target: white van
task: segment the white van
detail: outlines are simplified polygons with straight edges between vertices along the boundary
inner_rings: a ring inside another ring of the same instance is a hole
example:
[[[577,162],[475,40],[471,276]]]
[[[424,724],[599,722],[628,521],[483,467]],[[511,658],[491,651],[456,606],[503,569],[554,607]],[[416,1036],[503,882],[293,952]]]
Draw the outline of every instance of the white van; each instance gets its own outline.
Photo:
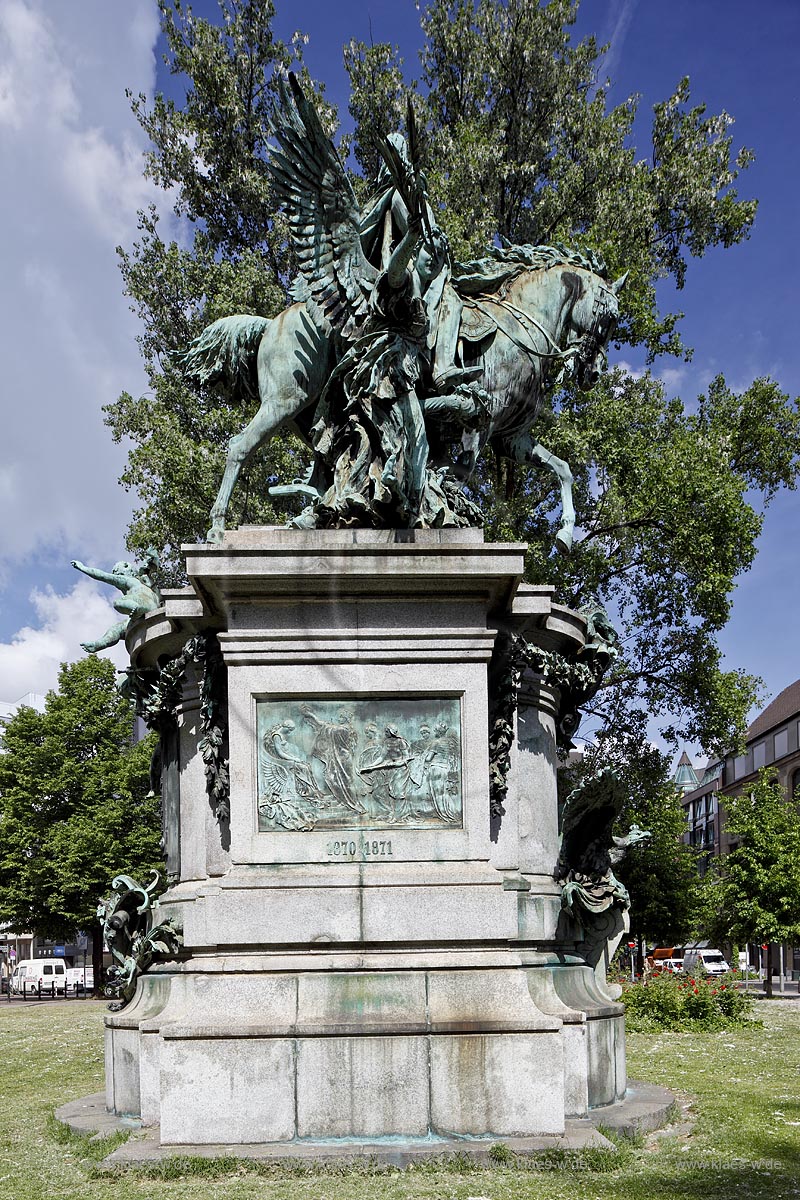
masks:
[[[49,994],[53,986],[56,992],[65,993],[67,979],[65,962],[61,959],[30,959],[22,960],[16,965],[11,980],[11,992],[22,995],[25,991],[28,996],[38,991],[39,985],[45,994]]]
[[[719,949],[709,948],[687,949],[684,956],[683,963],[684,971],[688,974],[699,972],[712,976],[717,976],[725,974],[732,970]]]
[[[67,968],[66,972],[67,984],[72,991],[91,993],[94,988],[94,982],[93,967],[91,965],[84,967],[75,967]]]

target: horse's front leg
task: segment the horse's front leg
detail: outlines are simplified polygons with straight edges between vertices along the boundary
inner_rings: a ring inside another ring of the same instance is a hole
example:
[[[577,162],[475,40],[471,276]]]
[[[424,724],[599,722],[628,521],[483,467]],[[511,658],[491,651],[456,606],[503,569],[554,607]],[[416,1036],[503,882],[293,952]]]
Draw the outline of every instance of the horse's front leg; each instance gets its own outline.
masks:
[[[567,463],[559,458],[539,443],[534,443],[530,434],[525,433],[505,441],[501,452],[516,462],[523,464],[539,463],[548,468],[556,477],[559,483],[562,512],[561,520],[555,541],[556,547],[561,553],[569,553],[572,547],[575,521],[572,487],[574,481],[572,473]]]

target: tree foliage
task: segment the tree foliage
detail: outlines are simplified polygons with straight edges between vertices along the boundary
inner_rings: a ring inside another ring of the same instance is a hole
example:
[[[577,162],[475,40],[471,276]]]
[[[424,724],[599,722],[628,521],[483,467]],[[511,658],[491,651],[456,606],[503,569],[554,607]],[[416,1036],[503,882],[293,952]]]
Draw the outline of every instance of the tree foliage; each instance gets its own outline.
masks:
[[[761,770],[756,784],[740,795],[720,798],[725,814],[725,832],[739,842],[726,856],[714,860],[706,878],[705,927],[715,944],[728,941],[742,945],[752,943],[780,943],[800,939],[800,810],[796,799],[786,797],[773,770]],[[771,986],[771,971],[767,981]]]
[[[662,280],[682,289],[693,257],[746,238],[755,216],[756,202],[737,196],[737,179],[753,155],[732,145],[731,117],[693,102],[686,79],[653,111],[648,146],[641,152],[633,142],[638,97],[612,107],[601,70],[602,50],[593,38],[574,41],[575,0],[435,0],[422,14],[421,74],[407,85],[396,47],[348,42],[343,53],[350,78],[352,131],[341,144],[365,177],[377,169],[376,138],[402,126],[408,97],[413,101],[430,192],[457,259],[480,253],[499,233],[517,242],[560,241],[601,252],[616,275],[628,270],[617,342],[642,349],[649,359],[690,353],[681,340],[678,313],[661,311],[656,288]],[[737,393],[720,376],[700,398],[668,399],[659,379],[617,370],[586,395],[567,389],[554,397],[554,413],[537,436],[573,467],[581,536],[570,560],[550,554],[559,514],[551,477],[486,460],[475,482],[490,538],[528,540],[528,578],[554,585],[559,599],[575,605],[594,598],[607,604],[620,627],[624,653],[591,707],[588,732],[616,731],[645,745],[643,711],[659,715],[664,738],[697,740],[712,752],[737,740],[755,695],[755,681],[721,666],[716,635],[727,619],[735,579],[752,565],[763,506],[779,487],[796,485],[800,436],[797,406],[766,378]],[[169,67],[186,94],[179,104],[160,96],[133,98],[134,111],[152,142],[147,172],[174,196],[182,240],[165,242],[154,212],[143,214],[141,241],[121,255],[125,286],[143,323],[142,346],[152,391],[143,398],[122,397],[107,410],[113,436],[134,441],[124,481],[142,500],[129,532],[129,547],[164,546],[176,574],[179,542],[202,538],[223,468],[225,443],[250,417],[252,409],[233,409],[212,392],[190,393],[169,358],[207,323],[234,311],[272,315],[283,306],[292,266],[283,219],[274,212],[266,166],[267,124],[274,73],[301,56],[301,37],[288,47],[271,35],[272,6],[259,0],[221,0],[218,27],[196,17],[178,0],[160,0]],[[275,520],[266,487],[299,474],[303,451],[288,435],[257,456],[235,494],[229,522]],[[319,99],[324,122],[333,131],[336,115]]]
[[[625,787],[627,799],[619,818],[618,832],[626,835],[634,824],[650,833],[650,839],[632,845],[614,868],[614,873],[628,890],[631,900],[630,917],[632,934],[642,943],[665,945],[679,944],[687,940],[696,928],[700,903],[701,882],[698,876],[696,852],[680,840],[685,828],[685,816],[676,787],[668,778],[669,758],[647,741],[644,729],[633,727],[613,734],[601,733],[593,750],[582,763],[559,771],[559,789],[564,796],[585,771],[599,765],[612,765]]]
[[[187,5],[161,0],[162,27],[168,49],[165,59],[171,73],[186,83],[182,105],[158,93],[149,104],[145,95],[130,96],[133,112],[153,144],[146,158],[146,174],[172,196],[180,237],[165,240],[155,207],[140,214],[140,238],[132,248],[118,248],[124,285],[143,327],[139,340],[151,390],[138,399],[126,392],[105,410],[114,439],[133,441],[122,484],[135,490],[141,502],[128,533],[129,549],[140,552],[152,543],[165,549],[166,576],[180,577],[179,545],[202,537],[224,467],[226,443],[255,414],[255,404],[233,407],[209,390],[199,396],[188,388],[171,358],[216,318],[238,311],[272,317],[283,308],[290,261],[284,222],[276,214],[266,167],[269,108],[275,94],[275,71],[287,68],[301,51],[301,38],[292,48],[272,37],[273,5],[262,0],[220,0],[220,27],[195,16]],[[277,514],[268,497],[269,483],[292,476],[304,452],[296,438],[275,443],[248,468],[234,499],[233,521],[274,522]]]
[[[43,936],[60,937],[82,928],[97,931],[96,908],[117,872],[144,873],[161,861],[158,801],[148,794],[151,738],[134,745],[132,709],[116,690],[114,666],[107,660],[90,655],[72,665],[61,666],[58,690],[48,693],[43,714],[23,706],[8,723],[1,738],[0,777],[0,921],[19,931],[32,930]]]
[[[690,105],[689,80],[680,79],[673,94],[654,110],[648,158],[638,157],[631,138],[639,97],[609,108],[607,83],[598,78],[603,52],[592,36],[574,44],[570,34],[579,10],[577,0],[555,0],[543,6],[530,0],[478,0],[436,0],[423,15],[422,78],[429,92],[423,105],[430,133],[428,144],[432,191],[444,204],[457,254],[476,254],[497,233],[517,242],[567,242],[587,245],[603,253],[614,272],[631,272],[619,340],[645,344],[651,354],[681,352],[674,313],[659,317],[655,300],[655,281],[669,277],[682,287],[686,271],[686,256],[699,256],[714,244],[731,245],[745,237],[755,216],[755,202],[739,200],[732,184],[753,156],[745,149],[734,155],[728,113],[708,117],[704,105]]]

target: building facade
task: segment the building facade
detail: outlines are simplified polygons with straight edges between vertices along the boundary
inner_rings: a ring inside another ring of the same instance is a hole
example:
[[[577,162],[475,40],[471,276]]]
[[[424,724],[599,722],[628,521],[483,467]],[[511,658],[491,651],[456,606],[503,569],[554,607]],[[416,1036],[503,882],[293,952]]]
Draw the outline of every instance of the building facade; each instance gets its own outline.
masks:
[[[768,767],[774,770],[787,798],[800,799],[800,678],[782,691],[755,719],[747,730],[745,750],[740,755],[731,754],[704,767],[695,767],[684,751],[673,778],[680,792],[687,825],[682,839],[699,850],[699,872],[704,873],[713,857],[728,854],[739,842],[726,831],[724,795],[740,795],[753,786],[761,769]],[[800,948],[787,948],[786,970],[800,974]]]
[[[718,801],[718,793],[737,796],[753,785],[761,768],[770,767],[774,769],[787,798],[797,796],[800,791],[800,678],[782,691],[756,718],[747,730],[745,751],[739,755],[729,755],[702,768],[695,768],[684,751],[673,779],[683,795],[681,801],[686,814],[685,842],[700,848],[707,856],[727,853],[736,843],[726,834],[724,808]]]
[[[37,693],[30,692],[15,702],[0,701],[0,735],[13,716],[23,707],[30,707],[40,713],[44,713],[45,703],[45,697]]]
[[[684,751],[675,774],[675,781],[682,794],[682,803],[686,817],[686,831],[683,836],[684,841],[699,850],[698,866],[702,875],[705,871],[712,856],[722,853],[721,822],[718,794],[721,790],[724,771],[724,761],[717,761],[696,769]]]

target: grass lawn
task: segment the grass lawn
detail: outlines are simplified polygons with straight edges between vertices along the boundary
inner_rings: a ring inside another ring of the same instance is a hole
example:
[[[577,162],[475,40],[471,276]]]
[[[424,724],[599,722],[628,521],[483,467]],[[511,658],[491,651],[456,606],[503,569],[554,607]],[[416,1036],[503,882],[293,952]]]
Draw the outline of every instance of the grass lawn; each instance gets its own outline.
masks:
[[[600,1151],[587,1156],[581,1167],[553,1159],[479,1169],[454,1161],[400,1171],[377,1168],[302,1170],[199,1160],[101,1176],[93,1164],[116,1144],[92,1145],[55,1127],[51,1114],[56,1105],[102,1088],[102,1004],[82,1001],[34,1005],[0,1003],[0,1197],[4,1200],[251,1200],[371,1200],[375,1196],[391,1200],[624,1200],[647,1197],[723,1200],[800,1197],[800,1004],[756,1005],[764,1026],[730,1033],[629,1034],[629,1070],[633,1077],[667,1085],[692,1101],[693,1129],[624,1148],[614,1156]]]

